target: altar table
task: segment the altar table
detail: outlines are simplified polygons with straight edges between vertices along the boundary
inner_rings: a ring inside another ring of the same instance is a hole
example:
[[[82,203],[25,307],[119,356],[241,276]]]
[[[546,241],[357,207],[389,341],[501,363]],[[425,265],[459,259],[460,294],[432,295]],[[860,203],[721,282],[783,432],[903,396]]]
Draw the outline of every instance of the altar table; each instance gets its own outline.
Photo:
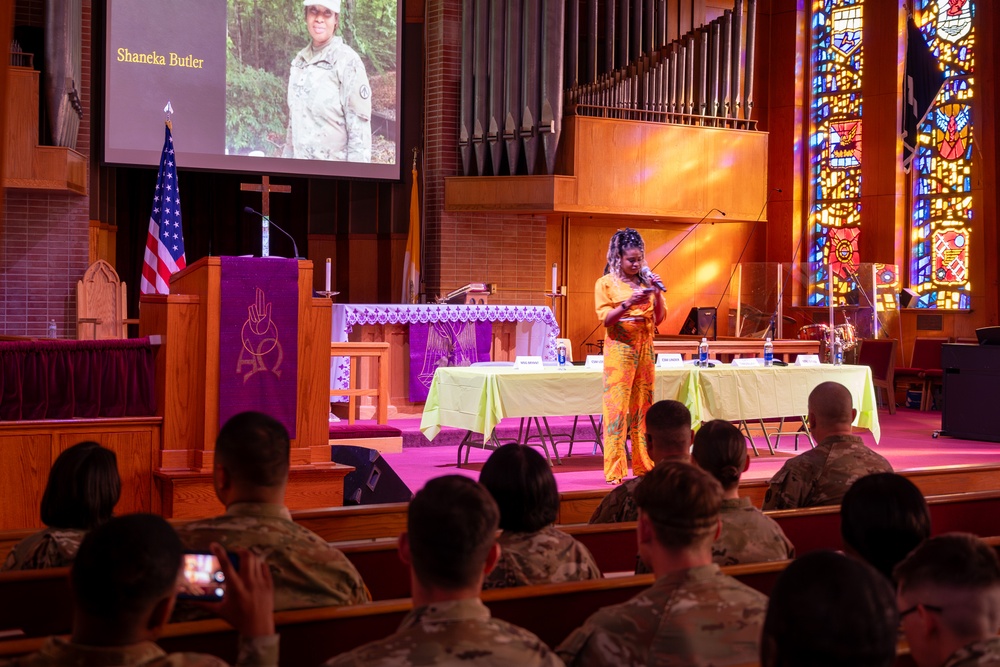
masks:
[[[499,360],[512,360],[517,355],[535,355],[547,360],[555,359],[559,327],[550,309],[545,306],[402,304],[333,304],[331,337],[334,342],[357,341],[389,342],[390,346],[392,413],[397,406],[413,406],[413,410],[419,414],[420,404],[410,404],[407,395],[409,376],[409,325],[442,322],[494,322],[494,333],[499,323],[514,331],[510,332],[510,342],[494,343],[493,358]],[[347,389],[350,369],[346,358],[335,356],[331,373],[331,389]],[[504,354],[499,354],[502,345]]]

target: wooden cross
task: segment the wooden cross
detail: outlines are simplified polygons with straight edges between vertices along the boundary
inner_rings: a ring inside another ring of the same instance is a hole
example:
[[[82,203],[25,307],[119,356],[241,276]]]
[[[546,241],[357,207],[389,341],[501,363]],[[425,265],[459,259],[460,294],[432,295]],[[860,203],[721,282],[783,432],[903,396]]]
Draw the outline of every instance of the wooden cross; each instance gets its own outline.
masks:
[[[270,184],[269,176],[263,175],[261,184],[251,183],[241,183],[240,186],[241,191],[250,191],[262,193],[262,256],[269,256],[269,219],[270,197],[270,192],[283,193],[291,193],[291,186],[283,185],[274,185]]]

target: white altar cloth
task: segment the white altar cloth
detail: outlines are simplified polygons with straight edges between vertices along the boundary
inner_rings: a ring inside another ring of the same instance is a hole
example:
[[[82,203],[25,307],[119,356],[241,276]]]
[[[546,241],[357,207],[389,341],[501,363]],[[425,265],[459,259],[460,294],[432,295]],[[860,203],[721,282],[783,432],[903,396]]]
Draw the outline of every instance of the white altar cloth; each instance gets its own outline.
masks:
[[[549,361],[556,358],[556,339],[559,335],[559,327],[551,310],[546,306],[406,304],[332,304],[332,342],[347,342],[354,325],[435,323],[441,321],[462,322],[517,322],[515,346],[517,355],[538,355]],[[334,359],[331,374],[331,387],[335,389],[347,389],[349,380],[349,360],[343,356]]]

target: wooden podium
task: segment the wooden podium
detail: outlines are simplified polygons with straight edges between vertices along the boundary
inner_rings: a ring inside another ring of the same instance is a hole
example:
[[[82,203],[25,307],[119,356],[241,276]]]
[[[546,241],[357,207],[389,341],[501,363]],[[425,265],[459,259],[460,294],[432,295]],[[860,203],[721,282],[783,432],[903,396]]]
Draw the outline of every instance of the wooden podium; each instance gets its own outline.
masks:
[[[223,512],[212,485],[215,440],[219,430],[220,319],[221,309],[221,258],[209,257],[200,259],[171,277],[171,294],[141,296],[140,336],[162,336],[156,359],[157,414],[163,418],[161,446],[155,472],[154,511],[168,518],[202,518]],[[291,440],[291,469],[286,503],[290,509],[305,509],[343,505],[343,477],[354,468],[331,463],[328,426],[330,361],[331,301],[312,297],[313,263],[307,260],[298,261],[298,351],[296,437]]]

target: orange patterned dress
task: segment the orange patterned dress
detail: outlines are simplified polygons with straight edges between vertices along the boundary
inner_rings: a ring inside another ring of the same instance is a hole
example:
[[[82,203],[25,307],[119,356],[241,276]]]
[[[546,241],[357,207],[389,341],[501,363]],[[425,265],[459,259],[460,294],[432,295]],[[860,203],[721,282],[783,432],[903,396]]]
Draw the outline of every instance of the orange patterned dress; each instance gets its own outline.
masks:
[[[619,321],[606,329],[604,348],[604,387],[603,404],[604,472],[607,481],[621,480],[628,475],[628,463],[625,450],[626,437],[631,440],[633,473],[639,477],[652,469],[653,464],[646,451],[643,417],[651,405],[655,370],[653,339],[655,331],[654,299],[659,299],[665,305],[663,294],[657,291],[650,300],[627,311]],[[595,303],[597,316],[602,323],[608,313],[631,296],[632,289],[630,285],[610,273],[601,277],[595,284]]]

